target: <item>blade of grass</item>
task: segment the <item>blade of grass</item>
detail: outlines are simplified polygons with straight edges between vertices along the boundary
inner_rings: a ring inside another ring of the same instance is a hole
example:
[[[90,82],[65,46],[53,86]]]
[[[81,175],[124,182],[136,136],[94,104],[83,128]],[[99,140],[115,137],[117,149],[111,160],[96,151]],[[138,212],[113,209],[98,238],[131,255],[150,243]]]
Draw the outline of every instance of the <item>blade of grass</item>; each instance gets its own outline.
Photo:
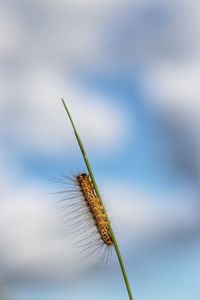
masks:
[[[83,145],[80,137],[77,131],[72,118],[67,107],[65,102],[64,99],[61,99],[61,100],[69,118],[71,124],[73,128],[74,132],[75,135],[81,151],[87,168],[91,179],[93,183],[95,191],[102,205],[104,206],[99,190],[88,159],[85,149]],[[113,242],[116,252],[120,266],[124,280],[130,300],[133,300],[133,297],[131,289],[128,278],[123,261],[122,257],[114,232],[110,223],[110,221],[109,224],[109,228],[110,232]],[[109,219],[107,215],[108,214],[106,214],[108,221],[110,220]]]

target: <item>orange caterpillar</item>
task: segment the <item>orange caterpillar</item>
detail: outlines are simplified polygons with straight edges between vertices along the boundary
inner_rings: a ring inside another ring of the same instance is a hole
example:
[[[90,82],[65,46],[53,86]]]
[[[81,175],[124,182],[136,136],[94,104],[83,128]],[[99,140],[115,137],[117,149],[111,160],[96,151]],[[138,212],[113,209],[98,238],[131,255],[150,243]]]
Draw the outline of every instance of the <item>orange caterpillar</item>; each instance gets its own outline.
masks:
[[[104,243],[108,245],[112,245],[113,243],[109,230],[108,222],[104,207],[103,206],[96,195],[93,185],[88,174],[82,174],[77,176],[77,180],[84,198],[84,199],[89,207],[96,226],[99,232]]]
[[[92,260],[92,256],[98,258],[96,261],[95,266],[101,265],[109,260],[112,254],[113,242],[109,228],[109,221],[105,209],[100,200],[97,196],[92,182],[89,175],[81,173],[74,176],[65,176],[61,179],[54,179],[58,182],[64,185],[64,189],[59,191],[58,193],[63,196],[59,201],[59,209],[61,210],[63,219],[69,231],[73,238],[73,243],[76,247],[81,249],[80,253],[82,258]]]

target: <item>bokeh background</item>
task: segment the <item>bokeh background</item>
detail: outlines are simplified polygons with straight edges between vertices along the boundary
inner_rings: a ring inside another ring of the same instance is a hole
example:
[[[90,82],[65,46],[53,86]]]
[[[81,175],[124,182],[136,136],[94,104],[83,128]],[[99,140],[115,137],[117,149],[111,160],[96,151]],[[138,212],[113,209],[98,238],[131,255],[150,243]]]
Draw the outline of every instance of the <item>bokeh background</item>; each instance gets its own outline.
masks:
[[[161,0],[111,1],[17,0],[0,0],[0,222],[0,300],[27,300],[128,299],[115,254],[106,267],[91,271],[73,246],[57,207],[58,197],[51,194],[61,188],[49,178],[85,171],[82,157],[60,101],[61,96],[65,98],[81,135],[115,229],[136,300],[200,300],[200,192],[199,188],[200,154],[200,83],[200,2],[196,0]]]

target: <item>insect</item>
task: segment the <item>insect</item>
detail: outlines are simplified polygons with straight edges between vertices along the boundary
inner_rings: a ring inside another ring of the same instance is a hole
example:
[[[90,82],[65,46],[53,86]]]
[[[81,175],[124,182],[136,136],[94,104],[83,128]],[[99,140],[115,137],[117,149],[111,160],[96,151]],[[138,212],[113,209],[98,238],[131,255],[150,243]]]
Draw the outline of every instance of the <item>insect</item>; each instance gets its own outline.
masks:
[[[86,202],[90,209],[91,215],[93,217],[94,221],[102,239],[108,246],[113,244],[112,238],[110,234],[108,226],[108,222],[104,207],[100,202],[96,194],[92,183],[89,176],[86,174],[82,174],[78,176],[77,175],[77,180],[80,186],[81,190],[81,191]]]
[[[97,196],[92,182],[89,175],[82,173],[76,176],[70,177],[65,177],[61,180],[58,181],[65,184],[65,190],[61,191],[64,196],[59,202],[62,203],[60,207],[64,213],[63,214],[64,220],[70,228],[70,230],[74,237],[75,241],[75,245],[81,248],[81,253],[86,252],[86,258],[91,256],[93,254],[98,256],[95,266],[102,265],[103,263],[107,263],[112,253],[113,241],[109,229],[109,222],[105,208]]]

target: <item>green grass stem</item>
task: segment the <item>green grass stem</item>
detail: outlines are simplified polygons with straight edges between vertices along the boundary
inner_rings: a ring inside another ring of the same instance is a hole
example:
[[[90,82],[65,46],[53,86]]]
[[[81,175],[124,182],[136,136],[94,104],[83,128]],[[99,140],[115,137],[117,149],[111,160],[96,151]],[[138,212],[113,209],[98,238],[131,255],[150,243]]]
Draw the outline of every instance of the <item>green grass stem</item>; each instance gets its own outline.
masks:
[[[66,111],[72,126],[78,143],[81,151],[87,168],[91,179],[93,183],[96,194],[98,197],[104,208],[104,206],[98,187],[91,167],[85,150],[80,137],[77,131],[72,118],[67,107],[65,102],[64,99],[61,99],[64,107]],[[113,242],[116,252],[125,283],[129,297],[130,300],[133,300],[133,296],[132,293],[127,274],[125,268],[120,250],[113,230],[108,217],[106,213],[106,215],[108,220],[110,233],[112,238]]]

